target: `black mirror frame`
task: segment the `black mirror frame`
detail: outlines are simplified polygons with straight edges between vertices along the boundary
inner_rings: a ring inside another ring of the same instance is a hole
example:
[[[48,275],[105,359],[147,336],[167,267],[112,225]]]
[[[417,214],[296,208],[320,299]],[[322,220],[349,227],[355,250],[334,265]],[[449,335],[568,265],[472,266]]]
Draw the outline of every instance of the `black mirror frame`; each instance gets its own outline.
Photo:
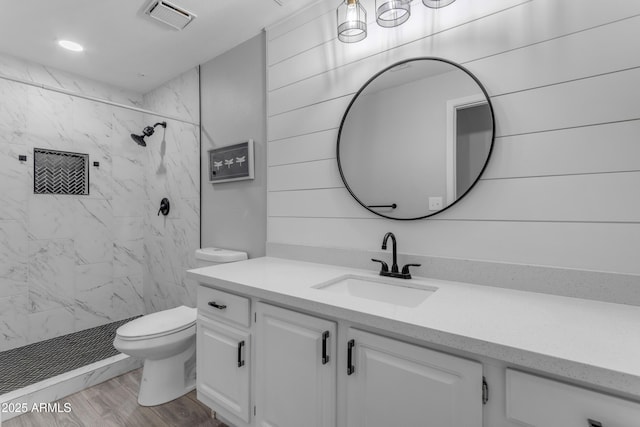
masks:
[[[456,63],[446,59],[438,57],[415,57],[394,63],[373,75],[355,94],[346,109],[341,121],[338,133],[336,149],[336,157],[341,178],[346,188],[354,199],[367,210],[379,216],[390,219],[401,221],[417,220],[428,218],[443,212],[452,207],[467,195],[478,182],[484,173],[491,157],[493,151],[495,140],[495,115],[490,96],[478,78],[466,68]],[[427,215],[411,218],[397,218],[383,214],[371,209],[358,198],[348,184],[344,174],[340,158],[340,145],[342,132],[348,113],[360,94],[366,89],[369,84],[382,74],[391,69],[400,65],[419,60],[431,60],[443,62],[451,65],[461,70],[473,79],[483,92],[488,104],[492,121],[492,134],[491,143],[486,160],[479,174],[469,188],[452,203],[440,210]]]

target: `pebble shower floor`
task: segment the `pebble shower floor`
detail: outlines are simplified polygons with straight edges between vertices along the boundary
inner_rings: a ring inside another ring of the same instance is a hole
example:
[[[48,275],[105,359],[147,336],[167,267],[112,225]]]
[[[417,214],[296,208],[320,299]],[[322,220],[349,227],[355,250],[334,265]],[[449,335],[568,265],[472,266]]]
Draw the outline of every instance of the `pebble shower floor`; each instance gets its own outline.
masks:
[[[134,318],[119,321],[31,344],[0,353],[0,395],[4,394],[93,363],[110,357],[120,353],[112,345],[118,327]]]

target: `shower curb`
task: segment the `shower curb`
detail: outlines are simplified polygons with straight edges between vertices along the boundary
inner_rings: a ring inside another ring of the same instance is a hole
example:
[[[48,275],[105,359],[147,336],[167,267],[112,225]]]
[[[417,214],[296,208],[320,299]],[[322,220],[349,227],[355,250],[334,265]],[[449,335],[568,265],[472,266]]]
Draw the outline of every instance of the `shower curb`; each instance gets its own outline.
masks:
[[[36,405],[53,402],[120,375],[141,367],[144,361],[123,354],[119,354],[114,356],[19,389],[0,395],[0,425],[5,421],[25,413],[22,409],[26,408],[28,413]]]

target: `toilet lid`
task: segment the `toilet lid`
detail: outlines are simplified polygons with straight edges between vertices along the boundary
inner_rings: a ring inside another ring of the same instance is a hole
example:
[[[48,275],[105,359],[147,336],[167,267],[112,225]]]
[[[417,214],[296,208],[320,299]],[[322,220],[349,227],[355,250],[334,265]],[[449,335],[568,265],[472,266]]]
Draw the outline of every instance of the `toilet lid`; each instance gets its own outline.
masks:
[[[195,250],[195,257],[199,260],[217,263],[226,263],[245,260],[248,258],[247,253],[245,252],[231,250],[212,247]]]
[[[197,315],[197,309],[184,306],[162,311],[143,316],[125,324],[117,329],[116,333],[120,338],[129,339],[170,334],[187,328],[195,324]]]

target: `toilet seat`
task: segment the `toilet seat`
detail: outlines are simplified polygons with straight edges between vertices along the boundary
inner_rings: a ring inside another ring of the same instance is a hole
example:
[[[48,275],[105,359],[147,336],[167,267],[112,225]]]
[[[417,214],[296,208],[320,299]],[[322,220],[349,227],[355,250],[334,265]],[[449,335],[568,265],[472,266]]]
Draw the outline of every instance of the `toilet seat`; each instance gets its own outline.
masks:
[[[155,338],[173,334],[189,328],[196,324],[197,309],[184,306],[179,307],[143,316],[128,323],[118,328],[116,332],[117,337],[123,340],[138,340]]]

